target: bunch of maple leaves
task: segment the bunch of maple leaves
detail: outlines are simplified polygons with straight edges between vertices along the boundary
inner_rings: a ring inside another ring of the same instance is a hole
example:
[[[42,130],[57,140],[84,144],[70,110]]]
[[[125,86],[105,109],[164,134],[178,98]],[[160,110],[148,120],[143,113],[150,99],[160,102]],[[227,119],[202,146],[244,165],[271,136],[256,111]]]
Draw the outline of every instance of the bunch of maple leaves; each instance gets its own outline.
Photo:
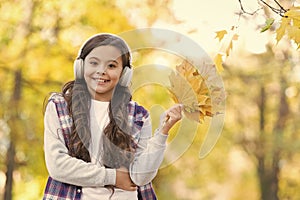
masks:
[[[212,92],[208,87],[206,83],[207,79],[211,77],[208,76],[214,76],[215,74],[211,69],[215,66],[211,65],[203,65],[203,67],[209,69],[204,69],[204,71],[214,73],[206,73],[206,76],[199,73],[199,71],[191,64],[185,59],[182,63],[176,66],[176,72],[174,71],[170,74],[169,78],[171,85],[169,88],[169,92],[170,92],[173,99],[176,103],[183,104],[184,112],[185,116],[189,119],[193,120],[200,123],[204,122],[205,117],[211,117],[215,114],[212,110],[213,105],[211,96],[213,92],[220,91],[220,89],[216,88]]]
[[[296,43],[298,50],[300,47],[300,7],[291,7],[285,14],[282,18],[281,21],[281,23],[278,29],[276,29],[276,39],[278,43],[283,37],[286,33],[288,37]],[[266,29],[266,30],[270,28],[273,23],[270,23],[270,26],[267,22],[266,24],[266,28],[264,29],[262,29],[262,31]],[[270,20],[273,21],[275,20]]]

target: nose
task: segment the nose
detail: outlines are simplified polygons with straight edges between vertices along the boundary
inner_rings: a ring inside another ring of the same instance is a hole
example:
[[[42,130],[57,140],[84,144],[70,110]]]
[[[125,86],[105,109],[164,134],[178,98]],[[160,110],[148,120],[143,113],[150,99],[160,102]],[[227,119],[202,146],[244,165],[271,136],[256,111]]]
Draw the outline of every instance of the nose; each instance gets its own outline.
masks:
[[[96,73],[100,75],[102,75],[106,74],[106,71],[107,67],[103,65],[100,65],[97,70]]]

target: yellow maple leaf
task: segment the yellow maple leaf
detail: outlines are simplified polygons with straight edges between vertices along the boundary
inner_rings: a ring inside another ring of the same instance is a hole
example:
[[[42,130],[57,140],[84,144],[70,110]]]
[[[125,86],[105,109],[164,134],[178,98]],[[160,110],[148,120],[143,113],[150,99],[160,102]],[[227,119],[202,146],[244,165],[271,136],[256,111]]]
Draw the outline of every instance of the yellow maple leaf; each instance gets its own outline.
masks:
[[[277,43],[281,40],[285,33],[288,25],[290,23],[290,19],[286,17],[283,17],[281,21],[281,23],[279,27],[276,31],[276,37]]]
[[[232,39],[229,43],[228,47],[226,49],[226,56],[229,56],[230,50],[231,50],[233,46]]]
[[[290,19],[289,25],[287,29],[287,33],[289,38],[293,40],[298,46],[299,49],[300,45],[300,7],[291,7],[285,14],[285,16]]]
[[[226,49],[226,56],[229,56],[229,54],[233,47],[233,42],[234,40],[238,40],[238,34],[234,34],[231,38],[231,41],[230,39],[229,44]]]
[[[298,27],[293,26],[289,26],[287,29],[288,34],[289,38],[294,40],[297,44],[300,44],[300,28]]]
[[[299,7],[295,6],[297,7],[291,7],[285,14],[285,16],[287,16],[291,18],[300,20],[300,7],[298,6]]]
[[[179,103],[184,105],[184,113],[186,117],[192,120],[202,123],[205,116],[212,116],[212,107],[208,88],[205,83],[205,80],[201,76],[198,71],[194,66],[185,60],[182,63],[176,66],[176,73],[172,72],[169,77],[170,82],[171,86],[169,90],[175,102]]]
[[[194,120],[198,122],[202,122],[200,118],[200,113],[194,106],[197,102],[197,98],[192,88],[188,83],[180,74],[173,72],[172,72],[169,77],[171,83],[171,87],[169,89],[172,95],[174,101],[177,103],[183,104],[184,108],[184,113],[186,117],[192,120]]]
[[[214,61],[215,65],[218,71],[218,72],[222,72],[224,69],[222,63],[223,62],[222,58],[222,54],[219,53],[215,56]]]
[[[238,40],[239,35],[237,34],[235,34],[232,36],[232,40]]]
[[[295,41],[294,42],[298,45],[298,49],[300,46],[300,7],[291,7],[285,14],[284,18],[283,16],[282,18],[280,26],[276,31],[276,37],[277,43],[281,40],[283,36],[287,33],[288,38]]]
[[[197,69],[195,69],[193,65],[185,60],[182,63],[176,66],[176,70],[187,80],[193,89],[196,93],[203,92],[202,88],[200,87],[204,84],[202,84],[204,81],[202,77],[200,75]]]
[[[196,69],[193,65],[186,60],[183,61],[183,62],[176,66],[176,72],[173,71],[169,76],[170,86],[168,91],[169,91],[174,101],[177,103],[183,104],[184,108],[184,113],[187,118],[201,123],[203,122],[205,117],[211,117],[215,114],[222,113],[221,105],[225,98],[223,94],[222,86],[212,85],[208,87],[205,80],[213,79],[216,75],[215,66],[204,62],[201,66]],[[214,111],[211,110],[214,105]]]
[[[216,37],[214,38],[218,38],[220,42],[222,40],[227,33],[227,31],[225,30],[220,30],[222,31],[217,31],[216,33]]]

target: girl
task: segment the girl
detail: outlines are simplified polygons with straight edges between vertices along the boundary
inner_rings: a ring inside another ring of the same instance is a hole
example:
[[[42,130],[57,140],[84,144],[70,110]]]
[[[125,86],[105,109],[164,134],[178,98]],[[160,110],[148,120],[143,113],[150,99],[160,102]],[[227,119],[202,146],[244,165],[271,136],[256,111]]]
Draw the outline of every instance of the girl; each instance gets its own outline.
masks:
[[[181,113],[182,109],[180,105],[175,105],[164,113],[166,122],[162,123],[153,136],[149,113],[141,106],[131,100],[131,95],[128,86],[131,80],[132,74],[131,58],[128,46],[120,37],[110,34],[99,34],[90,38],[84,43],[74,64],[75,80],[66,83],[63,87],[61,93],[53,93],[48,100],[44,118],[44,140],[45,160],[49,176],[43,199],[48,200],[61,199],[79,199],[83,200],[122,199],[157,199],[151,184],[163,159],[163,154],[166,147],[166,141],[169,131],[175,123],[181,119]]]

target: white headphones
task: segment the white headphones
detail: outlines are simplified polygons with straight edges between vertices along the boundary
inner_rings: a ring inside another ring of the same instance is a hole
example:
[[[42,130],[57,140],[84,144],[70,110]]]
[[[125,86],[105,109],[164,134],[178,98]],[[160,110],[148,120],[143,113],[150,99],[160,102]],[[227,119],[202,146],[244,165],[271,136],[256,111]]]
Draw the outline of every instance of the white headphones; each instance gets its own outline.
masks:
[[[75,79],[83,79],[84,77],[84,60],[80,58],[80,55],[83,48],[87,42],[93,38],[104,34],[104,33],[100,34],[97,34],[89,38],[81,47],[78,54],[78,57],[74,62],[73,66]],[[129,66],[125,66],[123,69],[119,83],[121,86],[128,87],[130,84],[133,74],[133,69],[131,65]],[[105,35],[111,35],[115,37],[119,38],[119,37],[115,35],[108,33],[110,34],[105,33]],[[127,46],[128,51],[129,49],[129,48],[125,41],[122,39]],[[129,59],[129,65],[131,61]],[[131,55],[129,55],[130,57],[131,59]]]

